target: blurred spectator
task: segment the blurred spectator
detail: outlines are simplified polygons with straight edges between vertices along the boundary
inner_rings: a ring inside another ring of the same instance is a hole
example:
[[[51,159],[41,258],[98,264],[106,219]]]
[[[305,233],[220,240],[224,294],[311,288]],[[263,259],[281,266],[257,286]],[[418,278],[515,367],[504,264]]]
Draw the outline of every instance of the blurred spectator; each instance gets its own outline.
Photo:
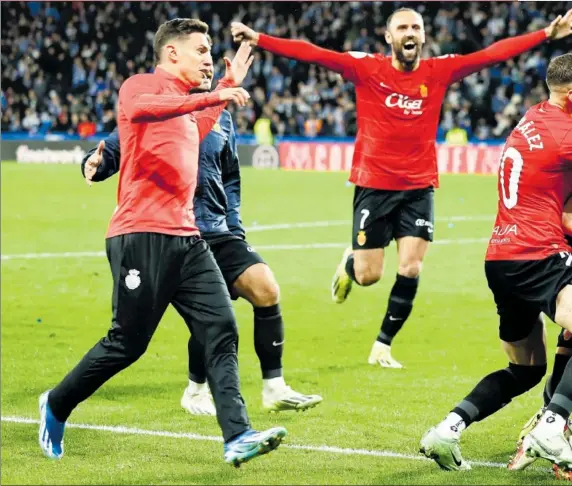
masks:
[[[94,135],[96,132],[96,124],[90,120],[87,114],[82,113],[79,118],[79,122],[77,126],[77,130],[79,135],[83,138],[87,138]]]
[[[152,38],[158,24],[176,17],[199,17],[210,25],[217,80],[224,74],[223,56],[232,56],[235,47],[228,29],[230,21],[239,19],[261,31],[280,36],[305,39],[334,50],[357,50],[390,54],[383,36],[388,15],[403,2],[152,2],[3,2],[1,6],[2,20],[2,131],[58,131],[86,136],[94,131],[111,131],[115,125],[114,111],[120,84],[131,74],[153,71]],[[238,134],[255,134],[266,140],[276,135],[353,136],[356,131],[354,87],[339,76],[321,68],[274,56],[269,52],[256,50],[254,63],[244,85],[253,96],[246,108],[237,110],[231,107]],[[526,109],[546,97],[544,78],[549,58],[572,49],[572,41],[566,40],[546,44],[517,58],[474,74],[450,87],[444,104],[439,128],[442,134],[465,134],[478,140],[504,136],[515,125]],[[541,2],[407,3],[422,12],[426,30],[425,56],[437,56],[450,53],[463,54],[485,47],[497,40],[543,27],[558,14],[572,8],[572,2]]]
[[[468,144],[468,135],[466,130],[462,128],[458,127],[454,127],[449,130],[446,134],[445,140],[447,144],[460,146]]]
[[[254,124],[254,133],[256,137],[256,140],[259,145],[273,145],[274,141],[274,134],[277,133],[277,129],[274,125],[272,118],[273,113],[271,108],[268,105],[264,106],[262,115],[258,118]]]

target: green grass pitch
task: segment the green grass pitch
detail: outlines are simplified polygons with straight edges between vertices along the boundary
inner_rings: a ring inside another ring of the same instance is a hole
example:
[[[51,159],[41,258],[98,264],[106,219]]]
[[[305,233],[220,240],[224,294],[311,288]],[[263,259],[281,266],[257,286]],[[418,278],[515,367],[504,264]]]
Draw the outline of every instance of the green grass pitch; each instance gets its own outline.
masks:
[[[379,327],[396,269],[395,246],[388,248],[384,280],[372,287],[355,289],[344,306],[331,303],[329,283],[345,244],[350,241],[352,188],[346,186],[346,174],[243,170],[243,218],[247,227],[257,227],[248,238],[269,263],[281,285],[282,305],[286,325],[285,378],[297,390],[324,395],[324,404],[303,414],[289,413],[269,415],[261,409],[261,377],[253,347],[252,312],[245,301],[235,305],[241,335],[239,359],[242,388],[253,425],[259,429],[281,424],[290,432],[282,448],[237,470],[222,462],[222,444],[209,438],[220,434],[215,419],[187,415],[178,404],[186,382],[187,329],[174,311],[167,312],[145,356],[102,388],[71,415],[70,423],[95,426],[91,429],[69,428],[66,432],[66,457],[57,463],[43,457],[37,443],[37,425],[24,419],[37,420],[37,395],[57,383],[108,328],[110,322],[111,282],[107,260],[102,256],[54,256],[47,258],[5,258],[24,254],[104,251],[104,234],[115,204],[117,177],[89,188],[82,180],[77,166],[2,164],[1,208],[2,388],[2,484],[522,484],[548,484],[553,481],[545,461],[524,473],[511,473],[501,466],[509,460],[520,427],[541,404],[541,385],[494,416],[471,427],[463,436],[463,456],[478,463],[470,473],[442,473],[433,462],[421,460],[417,450],[422,433],[444,417],[484,374],[507,365],[499,346],[495,308],[483,274],[483,259],[496,207],[496,178],[473,176],[443,176],[436,197],[436,242],[427,255],[414,311],[394,345],[394,357],[405,365],[404,370],[387,370],[367,365],[367,357]],[[549,348],[554,350],[558,328],[549,322]],[[294,224],[278,230],[263,227],[280,223]],[[103,430],[102,425],[128,428]],[[16,416],[18,423],[5,420]]]

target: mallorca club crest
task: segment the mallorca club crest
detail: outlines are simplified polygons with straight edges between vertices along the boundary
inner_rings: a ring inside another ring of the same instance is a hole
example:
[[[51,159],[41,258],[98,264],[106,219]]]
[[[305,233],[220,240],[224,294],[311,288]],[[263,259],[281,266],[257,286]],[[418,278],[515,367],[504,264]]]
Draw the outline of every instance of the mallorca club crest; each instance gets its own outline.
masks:
[[[425,84],[421,84],[419,89],[420,95],[422,98],[426,98],[428,95],[428,89],[426,85]]]
[[[359,246],[363,246],[366,242],[367,240],[366,236],[365,231],[359,231],[357,237],[357,242]]]
[[[129,269],[129,273],[125,278],[125,283],[128,289],[133,290],[139,287],[141,283],[141,279],[139,276],[140,272],[139,271],[135,269],[131,269],[130,271]]]

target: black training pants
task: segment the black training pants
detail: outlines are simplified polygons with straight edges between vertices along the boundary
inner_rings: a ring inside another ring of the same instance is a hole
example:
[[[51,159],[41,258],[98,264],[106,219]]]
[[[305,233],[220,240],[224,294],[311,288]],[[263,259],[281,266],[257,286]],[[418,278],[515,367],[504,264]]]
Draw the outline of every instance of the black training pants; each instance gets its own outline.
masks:
[[[183,237],[152,233],[136,233],[109,238],[106,243],[113,279],[112,326],[108,332],[49,395],[49,404],[57,419],[64,421],[78,404],[89,397],[110,378],[136,361],[145,351],[167,307],[171,303],[183,318],[191,331],[204,346],[207,369],[207,379],[214,398],[218,419],[225,441],[249,428],[249,423],[244,402],[240,393],[237,356],[237,329],[234,313],[226,284],[207,244],[198,237]]]

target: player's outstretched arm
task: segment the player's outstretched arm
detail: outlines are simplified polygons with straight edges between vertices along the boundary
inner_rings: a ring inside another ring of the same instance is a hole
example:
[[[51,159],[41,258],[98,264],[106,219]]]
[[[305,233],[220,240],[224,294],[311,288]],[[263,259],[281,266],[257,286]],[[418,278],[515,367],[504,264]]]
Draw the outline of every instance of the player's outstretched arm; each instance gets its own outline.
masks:
[[[98,146],[90,150],[86,155],[82,161],[81,166],[82,175],[90,187],[93,182],[102,181],[110,177],[119,171],[120,157],[120,147],[117,128],[115,128],[106,139],[99,142]]]
[[[242,88],[235,87],[216,90],[212,93],[185,95],[171,94],[167,95],[158,93],[160,87],[151,74],[140,74],[130,77],[121,87],[119,93],[119,103],[127,118],[133,123],[140,123],[159,122],[207,108],[211,106],[224,105],[231,100],[243,107],[250,95]]]
[[[502,40],[495,43],[484,49],[471,54],[451,58],[447,60],[449,71],[449,83],[454,83],[465,77],[486,67],[504,61],[521,54],[537,46],[548,39],[553,40],[559,39],[572,34],[572,8],[563,16],[559,16],[547,27],[538,31]]]
[[[231,22],[231,32],[235,41],[246,41],[253,45],[269,51],[275,54],[308,63],[317,64],[341,74],[351,80],[351,72],[354,68],[354,63],[355,59],[347,53],[342,53],[322,48],[306,41],[291,39],[286,39],[275,37],[257,32],[240,22]]]

